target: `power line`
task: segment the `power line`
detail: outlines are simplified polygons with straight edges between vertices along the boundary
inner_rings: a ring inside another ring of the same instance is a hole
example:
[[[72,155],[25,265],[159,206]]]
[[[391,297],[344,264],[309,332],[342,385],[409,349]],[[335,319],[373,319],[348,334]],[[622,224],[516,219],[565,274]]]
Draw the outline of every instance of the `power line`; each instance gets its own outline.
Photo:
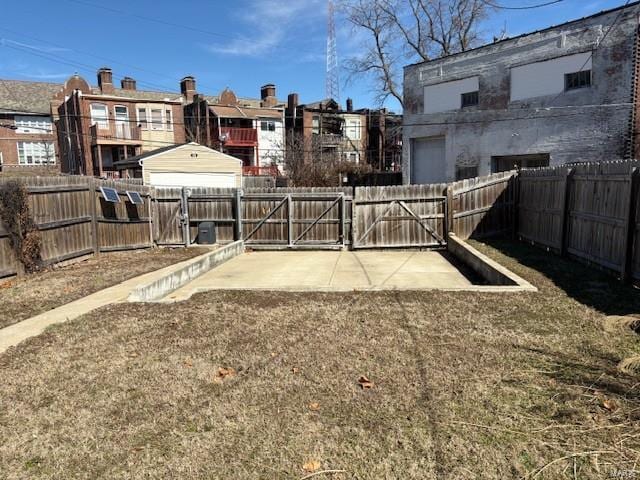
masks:
[[[554,0],[539,4],[527,6],[506,6],[491,2],[488,0],[479,0],[484,4],[493,8],[505,10],[526,10],[539,8],[555,4],[560,3],[564,0]]]

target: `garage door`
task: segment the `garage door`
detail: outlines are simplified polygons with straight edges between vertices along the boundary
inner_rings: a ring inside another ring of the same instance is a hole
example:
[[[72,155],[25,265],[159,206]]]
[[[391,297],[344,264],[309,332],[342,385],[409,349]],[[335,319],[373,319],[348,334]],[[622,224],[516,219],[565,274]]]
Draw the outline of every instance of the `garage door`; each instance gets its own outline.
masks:
[[[412,140],[411,159],[411,183],[416,184],[442,183],[447,181],[446,170],[445,137],[436,137],[434,138],[421,138]]]
[[[236,188],[236,175],[233,173],[203,173],[157,172],[150,172],[150,184],[157,187],[204,187],[227,188]]]

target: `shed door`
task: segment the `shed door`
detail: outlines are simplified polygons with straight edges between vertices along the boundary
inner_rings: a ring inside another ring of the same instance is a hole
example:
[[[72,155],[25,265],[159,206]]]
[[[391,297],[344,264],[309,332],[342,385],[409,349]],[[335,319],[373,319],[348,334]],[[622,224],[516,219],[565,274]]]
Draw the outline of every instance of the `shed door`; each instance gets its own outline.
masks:
[[[445,137],[437,137],[433,138],[420,138],[412,140],[411,163],[411,183],[416,184],[442,183],[447,181],[446,170]]]
[[[192,173],[170,172],[150,172],[150,184],[157,187],[203,187],[226,188],[236,188],[236,174],[232,173],[220,173],[196,172]]]

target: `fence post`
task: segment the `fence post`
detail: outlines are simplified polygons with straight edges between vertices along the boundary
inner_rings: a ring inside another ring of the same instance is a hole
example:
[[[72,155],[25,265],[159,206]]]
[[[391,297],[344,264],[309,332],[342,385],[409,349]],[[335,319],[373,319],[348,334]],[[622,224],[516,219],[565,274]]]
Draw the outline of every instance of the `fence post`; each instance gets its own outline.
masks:
[[[98,198],[96,194],[97,186],[97,182],[95,178],[88,178],[88,182],[90,201],[92,211],[92,215],[91,226],[92,230],[93,244],[94,254],[99,255],[100,253],[100,247],[98,235],[98,222],[97,218],[98,214],[97,207]]]
[[[570,193],[573,176],[575,172],[575,168],[569,168],[566,173],[565,180],[564,197],[562,203],[562,223],[561,227],[560,250],[560,255],[565,256],[567,252],[568,234],[568,225],[570,218],[569,212],[570,208]]]
[[[452,185],[453,184],[449,183],[446,188],[445,217],[445,241],[448,237],[448,233],[451,232],[457,234],[459,233],[454,231],[454,198]]]
[[[190,227],[188,207],[188,189],[183,186],[181,197],[181,217],[183,236],[184,246],[187,247],[190,245]]]
[[[292,197],[290,193],[287,196],[287,233],[288,245],[291,246],[293,245],[293,239],[292,210]]]
[[[636,226],[636,208],[638,192],[638,171],[637,167],[632,167],[629,177],[629,200],[627,204],[627,210],[624,240],[625,238],[625,244],[623,252],[624,255],[622,264],[621,279],[624,282],[628,282],[631,278],[632,264],[634,256],[634,249]]]
[[[242,239],[242,190],[237,187],[235,191],[234,204],[235,221],[234,226],[234,238],[236,241]]]
[[[510,178],[509,182],[513,187],[511,195],[511,208],[513,209],[511,214],[512,230],[512,240],[517,240],[519,231],[519,214],[520,192],[520,176],[519,171],[515,171],[517,172]]]
[[[345,194],[342,192],[340,202],[340,211],[339,215],[340,219],[340,235],[343,249],[346,245],[346,203]]]

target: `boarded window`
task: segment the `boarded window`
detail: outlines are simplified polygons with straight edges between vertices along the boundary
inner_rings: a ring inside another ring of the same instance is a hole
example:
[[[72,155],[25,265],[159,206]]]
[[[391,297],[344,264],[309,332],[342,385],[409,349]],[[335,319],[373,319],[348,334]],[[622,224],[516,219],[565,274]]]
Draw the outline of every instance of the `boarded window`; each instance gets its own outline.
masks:
[[[151,109],[151,126],[152,130],[163,130],[163,125],[162,110],[160,109]]]

